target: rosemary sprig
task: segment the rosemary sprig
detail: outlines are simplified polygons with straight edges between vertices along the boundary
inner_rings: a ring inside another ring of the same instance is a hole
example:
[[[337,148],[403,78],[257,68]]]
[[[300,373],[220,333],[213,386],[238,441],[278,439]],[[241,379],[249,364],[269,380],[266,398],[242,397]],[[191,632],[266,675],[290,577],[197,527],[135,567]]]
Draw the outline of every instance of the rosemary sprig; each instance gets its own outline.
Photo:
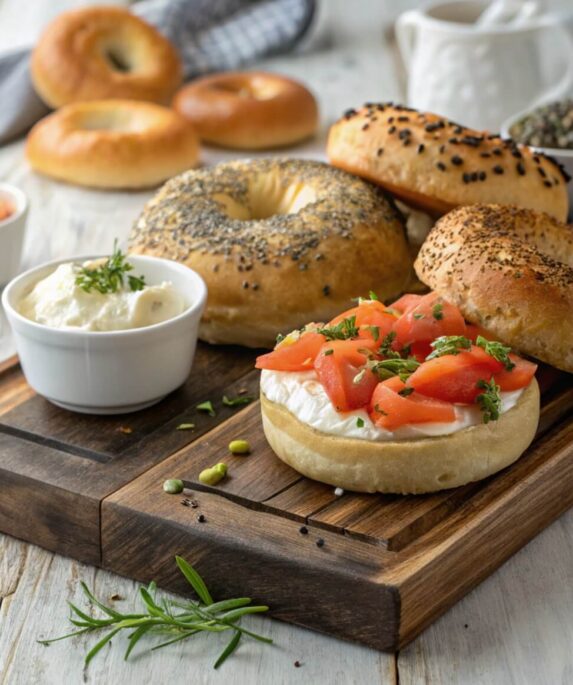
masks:
[[[358,328],[356,326],[356,316],[349,316],[333,326],[327,326],[317,329],[316,332],[325,336],[328,341],[337,340],[345,340],[357,337],[359,332]]]
[[[500,393],[500,387],[495,382],[493,376],[489,382],[482,380],[478,381],[477,387],[484,391],[477,396],[476,401],[483,415],[483,422],[487,424],[490,421],[498,420],[501,412],[502,405]]]
[[[267,612],[268,606],[252,606],[250,598],[239,598],[215,602],[201,577],[195,569],[181,557],[175,556],[177,566],[195,592],[200,601],[182,602],[165,598],[159,603],[156,597],[156,586],[153,581],[147,588],[141,587],[139,592],[143,605],[143,613],[122,613],[100,602],[82,581],[81,587],[90,604],[100,609],[103,614],[99,617],[93,617],[69,602],[72,613],[69,621],[80,630],[55,638],[38,641],[45,645],[81,634],[109,630],[86,654],[85,660],[86,666],[116,634],[123,630],[130,631],[124,659],[128,659],[136,644],[146,635],[170,635],[169,639],[151,647],[150,652],[201,633],[217,633],[232,631],[232,638],[215,663],[213,668],[218,668],[237,648],[242,637],[247,636],[267,644],[273,643],[271,639],[248,630],[239,625],[241,618],[246,615]]]
[[[102,294],[114,293],[123,288],[125,284],[125,278],[127,274],[128,285],[131,291],[138,291],[143,289],[145,285],[145,280],[144,276],[137,277],[127,273],[133,270],[133,265],[126,260],[126,256],[120,250],[116,239],[114,242],[114,247],[112,255],[99,267],[92,269],[85,267],[80,268],[77,274],[75,284],[87,293],[95,290]]]

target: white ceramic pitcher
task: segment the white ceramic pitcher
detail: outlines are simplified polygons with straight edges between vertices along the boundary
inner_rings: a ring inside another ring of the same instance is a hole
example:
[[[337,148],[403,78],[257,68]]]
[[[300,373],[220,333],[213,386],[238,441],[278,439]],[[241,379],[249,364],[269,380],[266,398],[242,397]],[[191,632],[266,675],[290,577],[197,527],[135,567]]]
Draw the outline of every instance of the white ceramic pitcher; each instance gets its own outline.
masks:
[[[396,23],[396,34],[399,48],[408,72],[407,104],[413,107],[434,112],[471,127],[497,131],[504,120],[516,112],[570,95],[573,90],[573,41],[567,30],[560,25],[557,19],[547,16],[531,17],[522,23],[485,26],[474,23],[489,4],[488,0],[464,0],[437,4],[423,10],[412,10],[400,15]],[[560,51],[565,70],[562,76],[547,83],[541,67],[540,45],[542,33],[551,31],[551,46]]]

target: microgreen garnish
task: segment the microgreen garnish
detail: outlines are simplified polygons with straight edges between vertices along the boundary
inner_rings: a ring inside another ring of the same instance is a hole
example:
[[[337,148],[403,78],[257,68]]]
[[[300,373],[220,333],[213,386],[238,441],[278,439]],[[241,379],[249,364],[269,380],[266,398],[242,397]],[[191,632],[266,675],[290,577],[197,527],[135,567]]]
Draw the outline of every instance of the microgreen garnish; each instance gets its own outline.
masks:
[[[364,420],[360,417],[359,416],[356,420],[356,426],[359,428],[363,428],[365,424]]]
[[[211,416],[214,417],[216,414],[212,402],[209,400],[201,403],[196,406],[196,410],[207,413]]]
[[[388,358],[399,358],[400,354],[392,349],[392,345],[396,337],[395,331],[390,331],[382,340],[379,349],[380,354]]]
[[[140,587],[139,594],[143,604],[143,613],[122,613],[100,602],[82,581],[81,587],[90,604],[100,609],[104,613],[97,619],[69,602],[72,613],[69,621],[80,630],[52,639],[38,641],[46,646],[53,642],[86,633],[109,630],[85,656],[86,665],[122,630],[130,631],[124,658],[127,660],[139,640],[146,635],[168,635],[168,639],[152,647],[150,652],[188,638],[201,632],[209,633],[233,632],[232,638],[215,663],[213,668],[217,668],[235,651],[243,635],[271,645],[272,640],[239,626],[241,618],[246,615],[267,612],[268,606],[252,606],[250,598],[239,598],[214,602],[203,580],[196,570],[181,557],[175,556],[177,566],[198,597],[200,601],[182,601],[165,598],[158,601],[156,594],[156,585],[153,581],[147,588]]]
[[[492,377],[489,382],[482,380],[478,381],[477,387],[484,391],[477,396],[476,401],[482,411],[484,424],[498,419],[501,412],[501,403],[500,388]]]
[[[405,387],[398,391],[398,394],[404,397],[408,396],[414,392],[414,388],[410,387]]]
[[[316,332],[325,336],[327,340],[344,340],[357,337],[359,332],[356,326],[356,316],[351,316],[344,319],[335,325],[318,328]]]
[[[503,364],[506,370],[511,371],[515,366],[515,365],[508,356],[511,350],[510,346],[506,346],[499,342],[488,340],[482,336],[478,336],[476,339],[476,345],[481,346],[487,354]]]
[[[443,304],[441,303],[437,303],[433,306],[432,310],[432,314],[435,320],[441,320],[444,318],[443,311]]]
[[[124,287],[125,283],[125,276],[127,275],[128,284],[131,291],[138,291],[143,289],[145,285],[145,279],[143,275],[138,277],[126,274],[134,269],[132,264],[126,261],[126,257],[119,248],[116,240],[114,244],[113,254],[101,265],[96,268],[81,267],[78,271],[75,282],[81,289],[88,293],[95,290],[102,294],[114,293]]]
[[[369,293],[370,300],[379,301],[379,297],[377,295],[374,291],[370,290]]]
[[[378,326],[372,325],[368,325],[368,329],[372,334],[373,339],[374,341],[378,341],[380,334],[380,330]]]
[[[333,354],[334,350],[331,348],[327,349],[323,352],[324,357],[325,356],[329,356]]]
[[[230,398],[225,395],[223,395],[222,401],[223,405],[230,407],[235,407],[250,404],[255,398],[248,396],[241,396],[233,398]]]
[[[191,430],[195,428],[195,424],[191,423],[180,423],[176,428],[176,430],[182,431]]]
[[[424,314],[420,313],[415,313],[414,312],[413,317],[415,320],[419,320],[425,318]]]
[[[463,351],[471,348],[471,340],[463,336],[440,336],[430,344],[433,350],[426,358],[427,361],[445,355],[456,355]]]
[[[421,364],[415,359],[392,358],[388,359],[369,363],[369,367],[382,381],[397,375],[404,383],[409,377]]]

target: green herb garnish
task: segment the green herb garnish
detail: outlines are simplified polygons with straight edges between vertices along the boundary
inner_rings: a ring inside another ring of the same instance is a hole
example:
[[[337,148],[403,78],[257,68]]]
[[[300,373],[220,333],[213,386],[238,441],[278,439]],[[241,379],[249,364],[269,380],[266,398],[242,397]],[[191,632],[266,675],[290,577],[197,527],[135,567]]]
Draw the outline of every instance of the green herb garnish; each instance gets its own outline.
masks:
[[[378,326],[372,325],[368,325],[368,329],[372,334],[373,339],[374,341],[378,341],[380,333],[380,330]]]
[[[380,408],[380,407],[377,402],[377,404],[374,407],[374,411],[379,414],[382,415],[387,416],[388,414],[388,412],[387,412]]]
[[[501,412],[501,403],[500,388],[492,377],[489,382],[482,380],[478,381],[477,387],[485,391],[476,397],[476,401],[483,415],[483,422],[487,424],[490,421],[498,420]]]
[[[164,636],[169,638],[150,648],[152,651],[193,636],[201,632],[208,634],[232,631],[233,637],[214,664],[217,669],[236,649],[242,637],[246,636],[271,645],[272,640],[239,626],[241,618],[246,615],[267,612],[268,606],[252,606],[250,598],[240,598],[214,602],[203,580],[196,570],[181,557],[175,556],[177,566],[198,597],[199,601],[181,601],[163,598],[159,602],[156,595],[156,585],[153,581],[147,588],[140,587],[139,594],[143,604],[143,612],[123,614],[99,601],[82,581],[81,587],[90,604],[104,612],[97,619],[69,602],[72,613],[69,621],[80,630],[52,639],[38,641],[46,646],[53,642],[85,633],[108,631],[85,656],[86,665],[122,630],[129,632],[125,657],[126,661],[136,645],[145,635]]]
[[[400,354],[392,349],[392,345],[396,337],[395,331],[390,331],[382,340],[381,344],[379,348],[379,353],[384,356],[388,358],[400,358]]]
[[[212,402],[208,400],[201,403],[196,406],[196,410],[201,411],[207,413],[211,416],[214,417],[216,414]]]
[[[413,317],[415,320],[419,320],[425,318],[425,315],[421,313],[415,313],[414,312]]]
[[[374,291],[370,290],[369,292],[369,296],[370,300],[379,301],[379,297],[377,295]]]
[[[245,405],[251,403],[255,398],[248,396],[239,396],[235,398],[230,398],[224,395],[222,399],[223,405],[230,407],[235,407]]]
[[[398,390],[398,394],[404,397],[408,396],[414,392],[414,388],[410,387],[405,387],[399,391]]]
[[[378,376],[380,380],[385,380],[397,375],[404,383],[409,377],[421,364],[415,359],[392,358],[375,362],[371,362],[369,366],[374,373]]]
[[[180,423],[176,428],[176,430],[182,431],[191,430],[195,428],[195,424],[191,423]]]
[[[435,320],[441,320],[444,318],[443,311],[443,304],[441,303],[437,303],[433,306],[432,310],[432,314]]]
[[[472,342],[467,338],[463,336],[440,336],[430,344],[433,350],[426,358],[427,361],[445,355],[456,355],[463,351],[471,348]]]
[[[509,353],[511,352],[511,348],[502,344],[502,343],[488,340],[482,336],[478,336],[476,339],[476,344],[483,349],[490,356],[503,364],[506,370],[510,371],[516,366],[509,357]]]
[[[356,426],[359,428],[363,428],[365,424],[364,420],[360,417],[359,416],[356,420]]]
[[[329,356],[333,354],[334,350],[332,348],[328,348],[330,349],[326,349],[323,353],[323,356]]]
[[[327,340],[344,340],[358,337],[359,330],[356,326],[356,316],[351,316],[344,319],[334,326],[328,326],[316,329],[316,332],[325,336]]]
[[[127,276],[128,284],[131,291],[138,291],[143,289],[145,285],[145,280],[144,276],[137,277],[132,275],[128,275],[134,268],[132,264],[126,261],[126,257],[119,248],[115,239],[113,253],[101,266],[93,269],[86,267],[82,267],[77,274],[75,282],[81,289],[88,293],[95,290],[102,294],[114,293],[123,288],[125,284],[125,277]]]

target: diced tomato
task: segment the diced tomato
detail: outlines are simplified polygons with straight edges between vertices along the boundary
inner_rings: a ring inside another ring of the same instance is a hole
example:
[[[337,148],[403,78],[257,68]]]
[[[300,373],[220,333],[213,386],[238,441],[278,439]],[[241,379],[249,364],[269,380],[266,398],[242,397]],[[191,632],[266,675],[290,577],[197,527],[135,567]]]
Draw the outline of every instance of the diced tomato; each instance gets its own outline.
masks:
[[[401,313],[404,313],[410,309],[418,305],[423,296],[421,295],[410,293],[402,295],[398,300],[389,305],[389,308],[396,310]]]
[[[365,338],[370,338],[381,341],[392,329],[392,327],[397,320],[395,315],[391,314],[385,306],[380,302],[376,300],[366,300],[355,307],[346,311],[332,320],[328,325],[332,326],[351,316],[355,316],[355,324],[359,330],[359,336]]]
[[[271,352],[259,356],[256,361],[256,368],[280,371],[297,371],[312,370],[314,361],[326,339],[324,335],[309,331],[304,333],[297,339],[290,343],[288,337]]]
[[[338,340],[325,343],[317,357],[314,364],[318,378],[337,411],[349,411],[367,406],[378,380],[374,373],[365,366],[368,356],[366,350],[374,351],[378,345],[375,341],[367,339],[357,339],[353,340]]]
[[[482,348],[472,346],[470,350],[462,352],[456,355],[445,355],[425,362],[408,378],[407,385],[423,395],[449,402],[471,404],[482,390],[477,385],[479,381],[488,381],[503,369],[503,365],[492,357],[486,354]]]
[[[396,334],[396,343],[399,349],[415,343],[429,343],[441,336],[466,335],[466,324],[458,308],[447,302],[436,293],[429,293],[428,295],[422,296],[416,305],[408,309],[395,323],[393,329]]]
[[[515,366],[511,371],[504,369],[494,375],[495,382],[500,386],[501,391],[511,391],[520,389],[526,387],[531,381],[538,367],[533,363],[521,358],[514,354],[508,355]]]
[[[406,396],[399,395],[399,391],[407,387],[397,376],[378,384],[373,393],[369,407],[369,411],[372,421],[377,425],[388,430],[393,430],[403,425],[409,424],[433,422],[450,422],[455,420],[455,410],[452,404],[424,396],[416,392]]]

